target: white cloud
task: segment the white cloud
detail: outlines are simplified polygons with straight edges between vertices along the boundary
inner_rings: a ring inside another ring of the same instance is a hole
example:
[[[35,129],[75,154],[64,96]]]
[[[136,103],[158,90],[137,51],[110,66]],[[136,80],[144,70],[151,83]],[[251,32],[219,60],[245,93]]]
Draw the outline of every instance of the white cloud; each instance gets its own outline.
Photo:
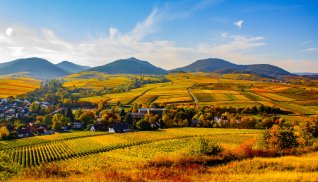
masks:
[[[157,27],[157,24],[161,17],[161,14],[158,13],[158,9],[155,8],[151,13],[144,21],[137,24],[132,31],[128,36],[134,39],[135,40],[140,40],[144,38],[146,36],[150,34],[155,32]]]
[[[112,40],[117,38],[118,34],[118,29],[111,27],[109,29],[109,38]]]
[[[303,52],[318,52],[318,48],[308,48],[302,51]]]
[[[124,34],[114,27],[110,27],[107,36],[100,36],[78,43],[67,41],[62,39],[51,30],[45,29],[37,31],[24,27],[13,27],[14,31],[14,36],[7,36],[5,32],[0,32],[0,62],[8,61],[20,58],[31,57],[41,57],[49,60],[55,63],[65,60],[73,61],[77,64],[95,66],[102,65],[121,58],[136,57],[140,59],[147,60],[157,66],[170,69],[186,65],[196,60],[205,58],[214,57],[222,58],[240,64],[248,64],[267,63],[281,65],[285,68],[295,69],[297,66],[289,67],[288,62],[281,62],[273,60],[263,55],[251,54],[251,50],[264,46],[266,46],[265,38],[261,36],[250,36],[223,34],[222,44],[217,44],[213,42],[206,42],[195,44],[191,47],[185,47],[179,46],[173,41],[166,40],[146,41],[144,38],[158,30],[158,24],[162,19],[163,14],[158,9],[154,9],[152,13],[142,22],[140,22],[129,32]],[[317,62],[311,62],[307,65],[316,66]],[[301,71],[308,71],[305,66]]]
[[[234,21],[234,25],[240,29],[242,28],[244,21],[245,20],[240,20],[235,22]]]
[[[14,30],[13,28],[9,27],[6,29],[6,34],[9,38],[11,36]]]
[[[149,41],[144,41],[139,39],[150,32],[143,29],[144,34],[140,33],[136,33],[138,28],[134,28],[133,31],[126,34],[121,34],[117,29],[113,27],[109,29],[109,36],[94,38],[84,42],[76,43],[66,41],[61,39],[52,31],[47,29],[37,32],[22,27],[16,28],[15,36],[9,37],[0,34],[0,61],[6,61],[24,57],[33,57],[33,56],[45,58],[56,63],[62,60],[69,60],[79,64],[95,66],[102,65],[120,58],[135,57],[149,61],[155,65],[168,69],[174,68],[188,64],[195,60],[210,57],[218,57],[238,62],[251,60],[252,56],[248,57],[244,52],[254,48],[266,45],[263,37],[251,37],[227,35],[226,39],[228,39],[226,43],[222,44],[201,43],[192,47],[184,47],[176,46],[176,42],[167,40]],[[144,27],[152,28],[146,22]],[[141,27],[142,23],[135,27]]]

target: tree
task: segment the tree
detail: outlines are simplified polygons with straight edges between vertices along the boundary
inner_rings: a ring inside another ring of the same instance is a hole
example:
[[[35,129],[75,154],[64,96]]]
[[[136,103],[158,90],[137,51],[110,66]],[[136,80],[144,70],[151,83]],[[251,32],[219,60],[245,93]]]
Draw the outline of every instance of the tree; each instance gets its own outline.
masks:
[[[57,113],[57,115],[56,113],[53,117],[53,123],[56,121],[60,122],[62,126],[70,125],[69,124],[70,121],[69,118],[66,117],[62,114]]]
[[[33,112],[37,113],[40,109],[40,105],[38,103],[32,102],[30,106],[30,111]]]
[[[57,131],[62,129],[62,126],[61,122],[57,120],[58,121],[53,121],[52,128],[53,129]]]
[[[90,111],[87,111],[83,113],[79,118],[79,120],[85,124],[92,124],[94,123],[95,115],[94,113]]]
[[[9,131],[6,126],[2,126],[0,129],[0,139],[3,140],[8,138],[10,133],[9,132]]]
[[[74,123],[72,122],[74,122],[74,117],[71,107],[68,107],[67,111],[65,116],[69,118],[70,122]]]
[[[75,120],[80,121],[80,116],[85,112],[81,110],[76,110],[74,114],[75,114],[74,117],[75,115]]]
[[[124,109],[122,107],[120,114],[121,117],[125,117],[126,115],[126,113]]]

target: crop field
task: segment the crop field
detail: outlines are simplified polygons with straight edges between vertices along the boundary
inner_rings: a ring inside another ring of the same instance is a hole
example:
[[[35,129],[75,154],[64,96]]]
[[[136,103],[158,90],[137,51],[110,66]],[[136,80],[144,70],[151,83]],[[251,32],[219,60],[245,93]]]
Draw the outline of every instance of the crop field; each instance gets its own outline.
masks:
[[[296,114],[316,114],[318,103],[318,95],[317,90],[311,88],[299,86],[274,83],[261,82],[257,81],[225,79],[202,73],[175,73],[165,76],[172,82],[150,84],[144,85],[142,88],[134,89],[128,92],[112,94],[107,94],[101,97],[97,97],[83,98],[83,100],[95,102],[102,100],[107,100],[110,102],[115,103],[119,101],[124,104],[138,103],[147,106],[154,102],[158,103],[175,104],[194,104],[195,102],[200,105],[217,105],[223,107],[248,107],[264,105],[276,106],[284,110],[292,112]]]
[[[52,135],[46,135],[38,136],[30,138],[23,138],[18,140],[4,141],[0,141],[1,147],[4,149],[11,149],[15,148],[28,146],[46,143],[54,142],[71,139],[88,137],[92,136],[105,135],[109,133],[101,132],[90,132],[86,131],[88,132],[76,132],[59,134],[59,133]]]
[[[65,87],[75,87],[82,88],[101,89],[106,87],[109,88],[115,88],[121,86],[126,86],[131,84],[133,78],[141,78],[141,77],[145,80],[159,80],[156,78],[151,76],[143,75],[144,76],[139,75],[119,74],[106,74],[98,72],[83,72],[79,73],[73,74],[63,78]]]
[[[213,102],[203,102],[199,104],[204,105],[210,106],[208,105],[214,105],[220,107],[228,107],[241,108],[248,107],[259,106],[263,105],[262,103],[254,101],[234,101],[236,102],[230,101],[217,101]]]
[[[290,102],[274,102],[276,105],[291,111],[298,114],[302,114],[309,115],[318,114],[318,110],[312,109],[312,108],[300,105]]]
[[[152,132],[138,132],[132,133],[89,136],[85,133],[83,138],[70,137],[70,135],[81,135],[77,133],[66,134],[65,140],[59,141],[62,137],[52,137],[50,142],[41,144],[21,146],[20,147],[4,150],[9,152],[13,160],[25,168],[27,174],[33,170],[53,170],[66,175],[63,180],[73,181],[80,179],[85,181],[94,178],[101,180],[109,180],[109,176],[105,174],[116,175],[111,172],[115,170],[119,180],[126,176],[130,176],[130,179],[138,180],[143,176],[144,178],[160,180],[168,178],[165,173],[170,171],[169,175],[176,175],[181,176],[183,180],[197,181],[201,179],[226,181],[231,180],[251,180],[255,179],[278,180],[286,179],[293,180],[304,180],[308,181],[318,179],[317,167],[318,153],[307,154],[300,156],[289,156],[273,158],[258,158],[247,159],[240,161],[234,161],[223,165],[209,166],[192,166],[191,169],[185,169],[180,164],[176,166],[173,165],[165,170],[165,165],[169,165],[169,160],[177,161],[183,158],[190,158],[200,152],[200,140],[202,137],[219,144],[226,149],[233,150],[243,142],[250,139],[257,138],[261,131],[257,130],[231,129],[201,128],[175,128]],[[36,177],[30,173],[28,180],[44,181],[52,179],[50,177]],[[21,178],[17,177],[12,181],[24,181],[23,177]],[[157,162],[159,166],[151,166]],[[165,162],[162,167],[160,161]],[[53,177],[55,181],[60,179]]]
[[[246,97],[235,91],[219,90],[206,90],[192,89],[192,91],[199,101],[200,102],[204,102],[223,101],[239,101],[237,100],[243,101],[247,101],[251,100]]]
[[[260,95],[271,100],[276,101],[294,101],[294,99],[288,98],[277,94],[271,93],[257,93]]]
[[[54,161],[68,160],[75,157],[79,157],[128,147],[155,143],[173,140],[180,140],[180,145],[186,146],[188,145],[182,144],[185,141],[191,142],[191,138],[195,138],[198,136],[210,137],[226,145],[234,145],[239,144],[243,140],[249,138],[257,137],[259,130],[220,129],[210,129],[184,128],[182,129],[168,129],[155,132],[140,132],[120,134],[111,134],[99,132],[80,132],[64,134],[59,134],[47,136],[41,136],[24,139],[24,141],[17,140],[4,143],[3,151],[4,149],[9,154],[13,161],[25,167],[32,167],[37,166],[42,163],[46,163]]]
[[[40,81],[29,77],[23,77],[5,76],[1,76],[0,79],[0,97],[16,96],[17,95],[24,94],[24,93],[32,91],[40,86]]]

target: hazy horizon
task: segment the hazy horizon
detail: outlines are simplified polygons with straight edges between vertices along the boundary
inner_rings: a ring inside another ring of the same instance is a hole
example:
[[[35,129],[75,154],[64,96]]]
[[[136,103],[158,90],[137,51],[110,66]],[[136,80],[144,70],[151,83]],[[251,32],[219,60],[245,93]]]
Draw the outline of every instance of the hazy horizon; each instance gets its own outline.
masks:
[[[162,0],[137,2],[139,1],[90,1],[86,0],[72,1],[50,0],[46,1],[36,0],[23,1],[19,0],[0,0],[0,7],[0,63],[6,62],[21,58],[38,57],[46,59],[56,64],[65,60],[81,65],[90,66],[100,66],[116,60],[132,57],[148,61],[156,66],[169,70],[187,65],[199,59],[218,58],[226,60],[236,64],[271,64],[282,68],[290,72],[318,72],[318,38],[315,33],[318,28],[318,17],[316,13],[318,2],[314,1],[260,1],[254,2],[223,0],[179,1],[166,1]]]

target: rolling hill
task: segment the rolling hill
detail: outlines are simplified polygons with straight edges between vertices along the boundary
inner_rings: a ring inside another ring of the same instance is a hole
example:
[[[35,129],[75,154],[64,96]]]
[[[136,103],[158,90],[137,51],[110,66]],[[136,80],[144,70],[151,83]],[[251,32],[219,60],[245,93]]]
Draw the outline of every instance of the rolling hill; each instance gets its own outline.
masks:
[[[146,61],[144,61],[131,57],[132,58],[125,59],[121,59],[102,66],[95,67],[88,70],[89,71],[96,71],[111,74],[165,74],[169,72],[161,68],[155,66]]]
[[[287,76],[292,74],[276,66],[275,66],[268,64],[264,64],[242,65],[238,65],[221,59],[213,58],[207,58],[209,59],[204,59],[196,61],[193,63],[184,67],[179,68],[171,70],[171,71],[175,72],[175,71],[196,72],[213,72],[225,74],[226,73],[236,72],[245,73],[243,72],[249,73],[253,73],[270,77]]]
[[[84,71],[90,68],[91,67],[87,66],[78,65],[68,61],[63,61],[55,65],[58,67],[70,73],[75,73],[79,72]]]
[[[69,74],[66,70],[62,69],[45,59],[33,57],[33,58],[18,59],[13,61],[0,64],[0,75],[12,74],[14,73],[25,72],[30,76],[42,79],[48,79],[65,76]]]

